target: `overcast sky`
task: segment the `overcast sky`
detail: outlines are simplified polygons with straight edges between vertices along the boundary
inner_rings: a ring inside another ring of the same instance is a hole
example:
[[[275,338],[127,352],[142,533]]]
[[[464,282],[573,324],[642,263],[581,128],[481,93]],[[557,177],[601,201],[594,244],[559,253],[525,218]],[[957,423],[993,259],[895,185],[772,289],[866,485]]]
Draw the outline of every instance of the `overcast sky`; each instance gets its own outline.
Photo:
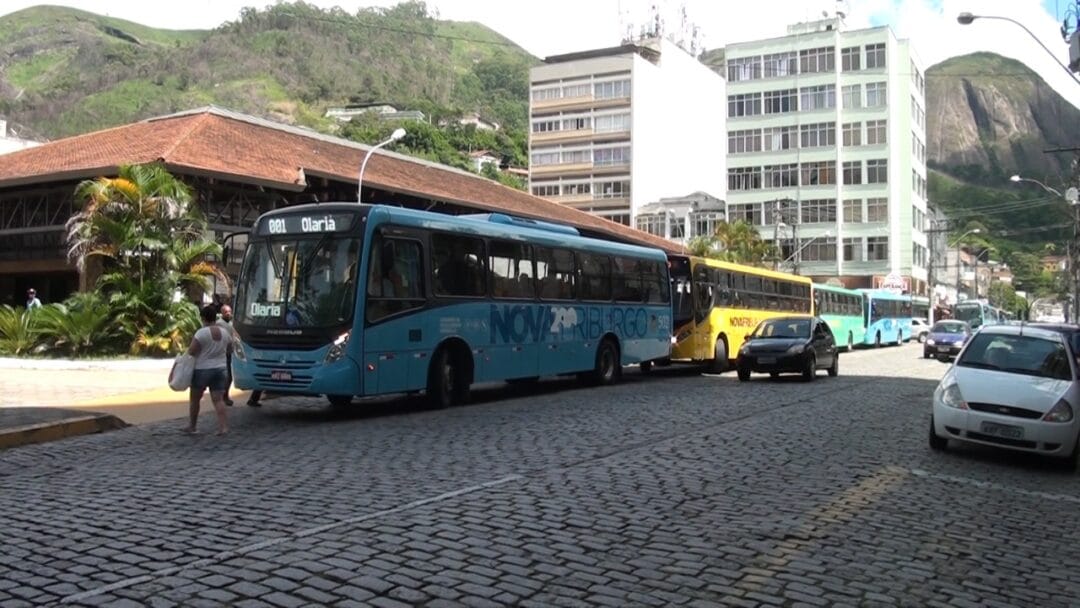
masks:
[[[667,17],[670,32],[677,23],[679,7],[685,4],[690,20],[700,27],[705,48],[716,48],[735,42],[784,35],[788,24],[820,17],[823,11],[833,11],[838,3],[834,0],[506,0],[428,0],[427,4],[444,19],[480,22],[505,35],[535,55],[544,56],[618,44],[626,24],[641,24],[651,4],[659,4]],[[964,27],[955,21],[960,12],[1009,17],[1023,24],[1066,65],[1069,51],[1059,32],[1062,17],[1075,0],[847,0],[848,28],[889,24],[900,38],[909,38],[927,67],[948,57],[978,51],[990,51],[1019,59],[1041,74],[1054,88],[1080,108],[1080,85],[1067,74],[1035,40],[1015,24],[997,20],[978,20]],[[242,6],[262,7],[273,2],[259,0],[51,0],[50,4],[61,4],[161,28],[182,29],[208,29],[237,18]],[[352,13],[362,6],[388,6],[397,3],[392,0],[306,0],[320,7],[339,6]],[[40,3],[31,0],[2,0],[0,15]]]

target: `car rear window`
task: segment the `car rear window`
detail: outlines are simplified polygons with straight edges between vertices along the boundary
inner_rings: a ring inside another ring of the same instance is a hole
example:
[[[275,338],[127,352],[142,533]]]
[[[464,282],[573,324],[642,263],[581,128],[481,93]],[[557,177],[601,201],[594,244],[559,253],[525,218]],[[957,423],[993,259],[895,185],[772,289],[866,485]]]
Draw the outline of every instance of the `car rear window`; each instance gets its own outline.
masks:
[[[1065,380],[1071,379],[1071,369],[1067,350],[1062,342],[1041,337],[997,334],[977,334],[957,362],[957,366],[996,370],[1012,373]]]

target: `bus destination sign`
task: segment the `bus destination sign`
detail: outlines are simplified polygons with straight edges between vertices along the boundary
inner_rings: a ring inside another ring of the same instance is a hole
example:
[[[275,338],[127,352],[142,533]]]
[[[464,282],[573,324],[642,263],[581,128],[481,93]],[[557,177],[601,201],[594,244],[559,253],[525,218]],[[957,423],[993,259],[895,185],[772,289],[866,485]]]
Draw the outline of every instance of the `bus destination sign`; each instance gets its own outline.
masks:
[[[272,235],[314,234],[324,233],[345,232],[350,230],[355,214],[347,212],[337,212],[333,213],[316,213],[294,214],[264,218],[259,225],[258,232],[259,236]]]

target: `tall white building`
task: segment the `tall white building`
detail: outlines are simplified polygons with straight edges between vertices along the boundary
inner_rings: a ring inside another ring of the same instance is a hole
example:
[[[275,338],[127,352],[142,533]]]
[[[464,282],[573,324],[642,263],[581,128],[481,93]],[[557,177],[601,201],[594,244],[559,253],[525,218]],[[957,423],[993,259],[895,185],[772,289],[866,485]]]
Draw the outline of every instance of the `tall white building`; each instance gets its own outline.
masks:
[[[727,197],[729,221],[744,220],[756,225],[767,240],[779,239],[786,269],[853,288],[902,287],[915,294],[927,294],[925,83],[922,64],[907,40],[898,40],[887,26],[847,31],[840,17],[789,26],[787,36],[726,46],[727,106]]]
[[[638,209],[649,203],[696,191],[722,196],[724,185],[724,115],[716,109],[716,100],[724,98],[724,80],[672,42],[656,39],[633,44],[550,57],[530,72],[530,189],[533,194],[631,226]]]

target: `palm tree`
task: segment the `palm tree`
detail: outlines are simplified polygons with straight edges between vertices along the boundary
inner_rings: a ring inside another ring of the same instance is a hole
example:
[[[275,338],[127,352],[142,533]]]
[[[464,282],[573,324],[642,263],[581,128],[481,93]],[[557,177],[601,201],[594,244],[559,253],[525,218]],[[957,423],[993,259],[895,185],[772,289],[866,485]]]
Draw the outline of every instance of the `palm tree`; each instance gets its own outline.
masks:
[[[755,227],[743,221],[730,222],[721,222],[717,224],[713,235],[692,240],[688,246],[691,254],[719,259],[730,262],[760,266],[771,256],[773,248],[762,239]]]
[[[206,288],[208,276],[218,273],[215,263],[207,261],[220,256],[221,247],[207,235],[206,223],[195,204],[190,188],[165,170],[160,163],[119,167],[117,176],[83,181],[76,187],[76,197],[84,203],[82,209],[67,222],[68,256],[83,271],[90,259],[100,259],[103,272],[98,287],[117,313],[116,320],[131,341],[133,350],[174,351],[182,341],[180,334],[187,329],[190,309],[177,310],[174,293],[194,287]]]

